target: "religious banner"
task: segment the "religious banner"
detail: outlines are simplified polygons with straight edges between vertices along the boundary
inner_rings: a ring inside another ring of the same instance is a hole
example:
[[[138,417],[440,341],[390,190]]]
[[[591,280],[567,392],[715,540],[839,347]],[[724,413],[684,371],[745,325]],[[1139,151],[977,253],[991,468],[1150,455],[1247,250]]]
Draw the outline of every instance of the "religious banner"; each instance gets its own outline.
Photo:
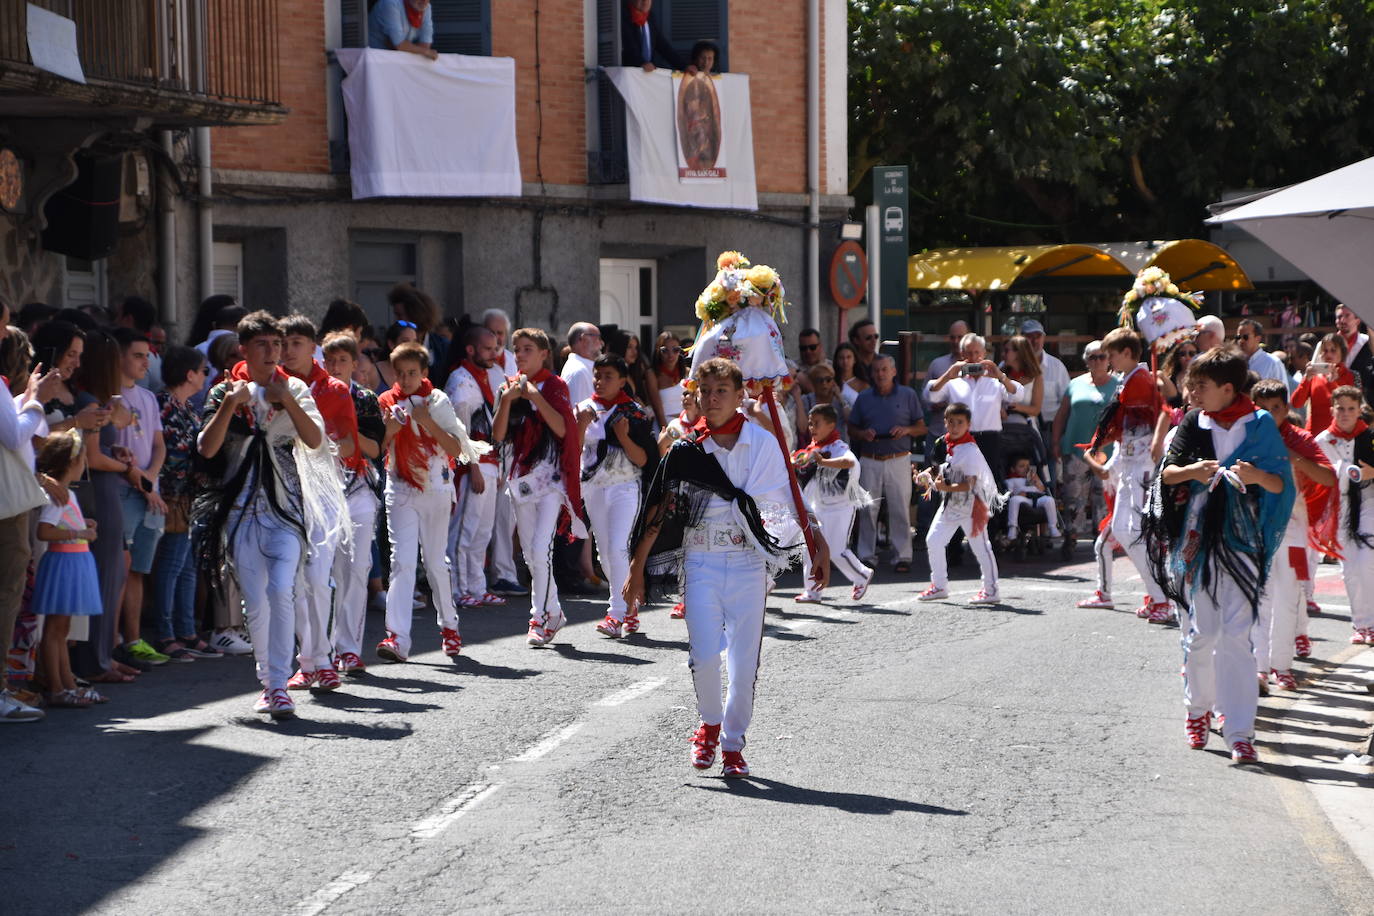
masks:
[[[674,205],[751,210],[758,210],[748,75],[739,74],[693,75],[620,67],[605,70],[626,104],[630,196],[633,200]]]

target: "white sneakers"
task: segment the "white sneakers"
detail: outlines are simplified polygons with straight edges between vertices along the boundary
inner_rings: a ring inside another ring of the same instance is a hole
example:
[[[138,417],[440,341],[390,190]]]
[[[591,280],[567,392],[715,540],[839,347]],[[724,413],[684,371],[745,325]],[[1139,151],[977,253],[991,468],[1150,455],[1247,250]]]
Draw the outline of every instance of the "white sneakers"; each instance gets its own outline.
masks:
[[[6,689],[0,692],[0,723],[16,723],[40,721],[45,718],[45,711],[29,706],[12,697]]]
[[[210,645],[226,655],[238,656],[252,654],[252,644],[238,631],[234,629],[225,629],[213,633],[209,641]]]

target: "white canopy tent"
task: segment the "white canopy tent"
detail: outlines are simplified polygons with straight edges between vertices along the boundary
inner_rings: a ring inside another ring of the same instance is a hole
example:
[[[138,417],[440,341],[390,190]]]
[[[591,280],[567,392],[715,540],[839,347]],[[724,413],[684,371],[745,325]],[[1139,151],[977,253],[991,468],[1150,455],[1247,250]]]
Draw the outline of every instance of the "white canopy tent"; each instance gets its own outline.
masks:
[[[1350,306],[1365,322],[1374,325],[1374,157],[1315,178],[1271,192],[1210,206],[1214,216],[1209,222],[1232,224],[1250,233],[1301,270],[1333,296]]]

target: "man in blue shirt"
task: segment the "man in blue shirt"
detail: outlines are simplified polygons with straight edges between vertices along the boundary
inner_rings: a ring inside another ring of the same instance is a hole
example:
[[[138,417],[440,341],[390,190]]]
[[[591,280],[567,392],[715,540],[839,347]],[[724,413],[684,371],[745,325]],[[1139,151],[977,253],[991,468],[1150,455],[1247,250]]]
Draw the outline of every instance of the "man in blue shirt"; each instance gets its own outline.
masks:
[[[433,35],[432,11],[430,7],[430,0],[378,0],[368,14],[368,46],[375,49],[394,50],[419,54],[433,60],[439,55],[432,49]]]
[[[910,508],[912,481],[910,458],[912,437],[925,435],[926,427],[918,396],[912,388],[895,384],[896,366],[891,356],[880,354],[875,356],[871,366],[873,386],[860,393],[851,411],[849,420],[850,442],[860,458],[860,483],[875,499],[874,505],[860,513],[858,552],[866,566],[876,566],[877,514],[879,500],[886,503],[889,538],[897,558],[894,570],[900,573],[909,572],[912,555],[912,541],[910,529]]]

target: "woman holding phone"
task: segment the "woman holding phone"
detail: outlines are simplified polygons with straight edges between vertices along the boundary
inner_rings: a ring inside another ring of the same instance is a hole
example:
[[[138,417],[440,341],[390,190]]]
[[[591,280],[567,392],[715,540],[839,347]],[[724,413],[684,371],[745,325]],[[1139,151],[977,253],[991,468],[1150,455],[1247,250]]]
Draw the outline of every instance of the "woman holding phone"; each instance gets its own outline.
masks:
[[[54,368],[59,374],[63,382],[58,394],[43,405],[50,434],[56,434],[76,427],[86,431],[98,430],[109,422],[109,410],[97,403],[89,403],[78,411],[76,391],[71,381],[80,367],[84,350],[85,334],[75,325],[65,321],[53,320],[44,324],[34,333],[33,342],[35,364]]]
[[[1326,430],[1332,423],[1332,392],[1343,385],[1358,385],[1354,375],[1345,364],[1347,346],[1345,338],[1340,333],[1331,333],[1324,336],[1318,346],[1317,359],[1310,363],[1304,371],[1304,376],[1291,398],[1293,408],[1301,408],[1311,402],[1307,412],[1306,429],[1315,435]]]

